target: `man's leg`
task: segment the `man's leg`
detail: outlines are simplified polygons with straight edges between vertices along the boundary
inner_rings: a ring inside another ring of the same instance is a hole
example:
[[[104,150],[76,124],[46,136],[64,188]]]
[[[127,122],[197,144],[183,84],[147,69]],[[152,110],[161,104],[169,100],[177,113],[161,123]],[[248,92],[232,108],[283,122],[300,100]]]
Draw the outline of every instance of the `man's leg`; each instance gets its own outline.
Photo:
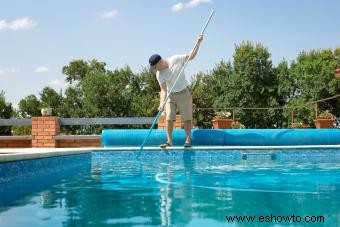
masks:
[[[190,143],[190,139],[192,124],[191,120],[187,120],[189,121],[184,121],[184,127],[186,134],[186,138],[185,143],[191,144]]]
[[[167,143],[171,145],[172,145],[172,136],[174,124],[174,120],[176,119],[176,105],[170,101],[172,97],[170,97],[170,98],[166,104],[165,109],[166,107],[165,113],[166,111],[166,116],[167,128],[166,126],[167,134]]]
[[[184,123],[184,127],[186,134],[185,147],[190,146],[190,138],[192,126],[192,97],[188,89],[186,89],[186,91],[182,93],[180,93],[180,97],[178,99],[178,104],[177,102],[180,111],[183,117]]]
[[[167,120],[167,143],[171,145],[172,145],[172,140],[173,124],[173,120]]]

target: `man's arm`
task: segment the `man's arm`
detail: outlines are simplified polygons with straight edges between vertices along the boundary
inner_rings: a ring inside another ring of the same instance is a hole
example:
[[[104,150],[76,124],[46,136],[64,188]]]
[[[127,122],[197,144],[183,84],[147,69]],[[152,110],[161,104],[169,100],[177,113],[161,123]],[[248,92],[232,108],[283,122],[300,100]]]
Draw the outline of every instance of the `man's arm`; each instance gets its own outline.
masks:
[[[197,45],[195,45],[195,46],[191,51],[191,52],[187,54],[187,56],[186,61],[189,57],[189,61],[190,60],[194,59],[198,51],[200,44],[201,43],[203,39],[203,35],[199,35],[197,38]]]
[[[165,107],[164,103],[167,93],[167,87],[165,82],[161,84],[160,85],[161,90],[160,93],[160,103],[158,109],[159,111],[163,111],[164,109],[164,105]]]

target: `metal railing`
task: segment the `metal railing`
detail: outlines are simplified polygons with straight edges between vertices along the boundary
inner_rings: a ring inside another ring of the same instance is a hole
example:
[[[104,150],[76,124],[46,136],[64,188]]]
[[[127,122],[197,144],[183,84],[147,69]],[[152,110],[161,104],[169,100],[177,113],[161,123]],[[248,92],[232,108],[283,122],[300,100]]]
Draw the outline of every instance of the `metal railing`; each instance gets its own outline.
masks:
[[[151,125],[155,117],[119,117],[117,118],[59,118],[60,126],[84,126],[107,125]],[[331,97],[326,98],[306,103],[298,107],[243,107],[236,107],[214,108],[195,107],[195,111],[201,111],[208,110],[215,111],[228,110],[232,112],[232,117],[234,121],[237,110],[281,110],[288,109],[291,113],[291,122],[293,123],[295,119],[295,112],[302,108],[310,105],[314,105],[315,110],[315,114],[317,117],[319,110],[319,104],[333,99],[340,98],[340,93]],[[10,119],[0,119],[0,127],[9,126],[28,126],[32,125],[32,119],[19,119],[14,118]],[[337,117],[335,120],[335,126],[340,127],[340,121]]]
[[[0,126],[25,126],[32,125],[32,120],[30,119],[17,119],[14,118],[10,119],[0,119]]]
[[[116,118],[59,118],[59,126],[71,127],[71,128],[75,126],[78,129],[74,130],[70,130],[68,129],[62,130],[61,134],[67,134],[71,133],[83,135],[92,134],[92,137],[94,136],[93,134],[100,134],[98,130],[95,130],[96,126],[109,125],[136,125],[140,126],[147,125],[151,125],[153,121],[154,117],[120,117]],[[32,119],[17,119],[11,118],[13,119],[0,119],[0,127],[22,126],[26,126],[28,127],[32,125]],[[22,140],[31,138],[32,137],[15,135],[16,136],[0,136],[0,140],[18,139]],[[69,139],[72,137],[68,136],[61,135],[56,137],[58,139],[64,139],[67,137]],[[89,138],[85,136],[84,138]],[[82,136],[78,136],[79,138]]]
[[[330,100],[335,99],[340,97],[340,93],[331,97],[314,101],[308,102],[300,106],[296,107],[235,107],[215,108],[195,107],[195,111],[202,111],[206,110],[217,111],[225,111],[223,110],[231,111],[233,121],[234,119],[235,121],[235,114],[237,110],[287,110],[291,112],[291,122],[293,123],[295,120],[295,112],[299,110],[300,109],[308,107],[306,106],[310,106],[314,105],[315,112],[315,116],[317,117],[319,113],[319,104]],[[339,127],[340,124],[339,120],[340,121],[336,116],[335,119],[335,123],[333,123]]]
[[[60,125],[145,125],[152,124],[152,122],[154,118],[152,117],[121,117],[117,118],[60,118]]]
[[[71,126],[78,125],[145,125],[152,124],[152,122],[154,118],[152,117],[121,117],[117,118],[61,118],[59,119],[60,125],[67,125]],[[17,119],[13,118],[11,119],[0,119],[0,126],[27,126],[32,125],[32,119]]]

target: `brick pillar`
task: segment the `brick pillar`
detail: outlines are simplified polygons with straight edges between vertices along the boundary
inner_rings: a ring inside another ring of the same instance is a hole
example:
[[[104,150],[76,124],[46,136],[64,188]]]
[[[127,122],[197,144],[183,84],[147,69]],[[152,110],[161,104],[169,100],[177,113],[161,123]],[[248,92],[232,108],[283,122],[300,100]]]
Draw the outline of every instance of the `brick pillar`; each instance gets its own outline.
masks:
[[[158,129],[166,129],[166,119],[165,115],[160,115],[158,119],[157,125],[158,123]]]
[[[174,123],[174,129],[179,129],[184,128],[184,122],[182,116],[183,115],[176,115],[176,121]],[[166,117],[165,115],[161,115],[158,119],[158,129],[166,129],[166,123],[167,125]]]
[[[184,127],[184,123],[182,115],[176,115],[176,120],[174,125],[174,129],[183,129]]]
[[[57,141],[55,140],[55,136],[59,134],[60,130],[59,119],[58,117],[33,117],[32,120],[32,147],[57,147]]]

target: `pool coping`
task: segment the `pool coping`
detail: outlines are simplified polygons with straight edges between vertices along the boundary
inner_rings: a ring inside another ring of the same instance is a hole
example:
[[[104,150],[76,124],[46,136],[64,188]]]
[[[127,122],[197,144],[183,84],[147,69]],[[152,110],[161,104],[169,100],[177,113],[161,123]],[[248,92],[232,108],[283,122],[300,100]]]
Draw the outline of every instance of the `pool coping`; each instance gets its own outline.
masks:
[[[76,148],[10,148],[0,149],[0,163],[10,162],[24,160],[36,159],[45,158],[68,155],[72,155],[90,153],[94,151],[123,151],[121,150],[130,151],[139,151],[141,147],[98,147]],[[166,148],[166,150],[226,150],[261,150],[268,149],[272,150],[277,149],[318,149],[322,148],[331,149],[340,149],[340,144],[338,145],[309,145],[287,146],[194,146],[190,148],[184,148],[181,146],[175,146]],[[160,151],[165,150],[158,147],[144,147],[143,152],[152,151]]]
[[[35,159],[47,158],[52,157],[68,155],[82,154],[86,153],[90,153],[93,149],[83,148],[76,148],[78,149],[70,148],[11,148],[7,149],[0,149],[0,163],[17,161]]]

